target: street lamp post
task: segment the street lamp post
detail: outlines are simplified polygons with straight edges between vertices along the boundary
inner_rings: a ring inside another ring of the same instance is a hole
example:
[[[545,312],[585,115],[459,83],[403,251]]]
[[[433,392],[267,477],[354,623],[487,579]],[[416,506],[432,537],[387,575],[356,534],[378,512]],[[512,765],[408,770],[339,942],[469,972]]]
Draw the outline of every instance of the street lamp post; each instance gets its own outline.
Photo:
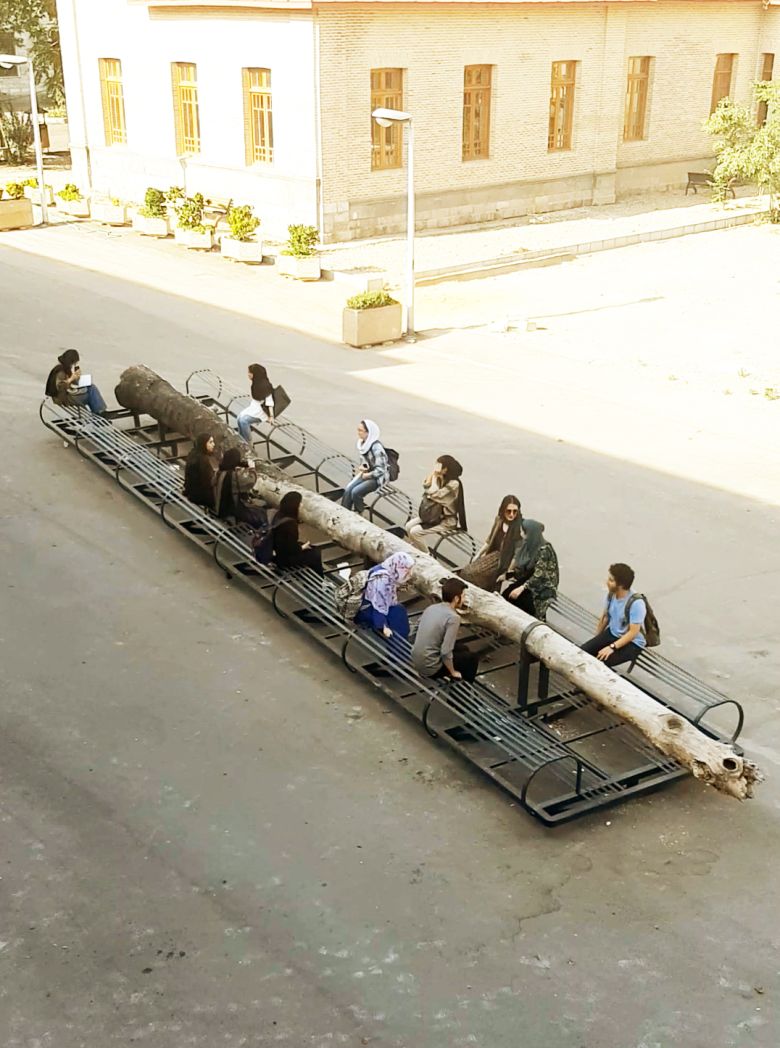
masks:
[[[394,124],[406,125],[408,130],[407,143],[407,247],[405,273],[406,295],[406,338],[413,339],[415,335],[414,320],[414,294],[415,290],[414,259],[415,209],[414,182],[414,132],[411,114],[401,111],[383,108],[378,108],[372,112],[372,116],[381,127],[388,127]]]
[[[48,218],[44,180],[43,162],[36,88],[33,63],[32,59],[28,56],[4,55],[0,54],[0,67],[5,68],[27,64],[29,76],[32,120],[41,211],[41,219],[43,225],[47,224]]]

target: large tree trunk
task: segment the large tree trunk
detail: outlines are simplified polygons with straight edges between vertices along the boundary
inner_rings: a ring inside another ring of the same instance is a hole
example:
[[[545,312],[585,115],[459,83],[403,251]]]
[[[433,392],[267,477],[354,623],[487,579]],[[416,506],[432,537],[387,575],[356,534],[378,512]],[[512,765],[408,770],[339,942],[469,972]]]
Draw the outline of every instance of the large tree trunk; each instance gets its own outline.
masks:
[[[731,748],[707,737],[687,720],[663,706],[544,624],[536,627],[524,641],[532,654],[600,704],[638,729],[654,746],[689,768],[695,777],[738,799],[752,797],[754,784],[763,778],[754,764],[736,754]],[[287,491],[298,490],[302,493],[301,519],[345,547],[378,562],[399,549],[412,554],[416,560],[410,582],[421,593],[439,596],[439,582],[449,574],[431,556],[419,552],[400,539],[325,498],[292,484],[279,469],[258,461],[257,493],[276,506]],[[145,366],[130,367],[122,375],[115,394],[119,403],[132,411],[154,417],[170,429],[194,437],[206,431],[214,437],[219,448],[238,447],[249,455],[250,449],[233,430],[223,424],[212,411],[180,392]],[[469,619],[505,638],[520,643],[526,628],[537,621],[496,595],[469,586],[467,597]]]

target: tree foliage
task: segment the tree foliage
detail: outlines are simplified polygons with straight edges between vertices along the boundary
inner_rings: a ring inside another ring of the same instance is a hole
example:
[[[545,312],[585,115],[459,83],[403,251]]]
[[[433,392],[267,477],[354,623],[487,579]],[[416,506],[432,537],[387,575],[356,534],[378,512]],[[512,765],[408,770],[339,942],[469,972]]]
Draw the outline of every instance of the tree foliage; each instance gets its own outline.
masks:
[[[19,38],[26,34],[31,40],[31,56],[35,65],[37,82],[45,87],[50,98],[57,105],[64,104],[64,86],[56,5],[56,0],[0,0],[0,32],[8,32]]]
[[[724,200],[729,182],[733,179],[755,184],[761,192],[769,193],[772,222],[780,222],[780,83],[766,82],[755,83],[753,91],[753,104],[747,106],[738,104],[728,98],[721,100],[715,111],[704,124],[705,130],[714,137],[717,164],[713,172],[713,195],[716,200]],[[757,123],[756,107],[766,115],[763,123]]]

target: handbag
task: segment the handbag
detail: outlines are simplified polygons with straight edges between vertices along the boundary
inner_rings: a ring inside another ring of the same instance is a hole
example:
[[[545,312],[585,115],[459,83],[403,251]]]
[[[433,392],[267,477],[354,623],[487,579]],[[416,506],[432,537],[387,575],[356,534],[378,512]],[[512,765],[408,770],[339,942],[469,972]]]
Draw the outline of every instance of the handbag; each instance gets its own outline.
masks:
[[[470,584],[491,592],[495,589],[496,581],[499,573],[500,551],[491,551],[472,561],[457,572],[459,577]]]
[[[423,529],[429,529],[441,524],[444,518],[444,509],[442,505],[429,498],[427,495],[423,495],[418,511],[418,515]]]
[[[279,385],[273,389],[274,417],[277,418],[289,407],[291,400],[283,386]]]

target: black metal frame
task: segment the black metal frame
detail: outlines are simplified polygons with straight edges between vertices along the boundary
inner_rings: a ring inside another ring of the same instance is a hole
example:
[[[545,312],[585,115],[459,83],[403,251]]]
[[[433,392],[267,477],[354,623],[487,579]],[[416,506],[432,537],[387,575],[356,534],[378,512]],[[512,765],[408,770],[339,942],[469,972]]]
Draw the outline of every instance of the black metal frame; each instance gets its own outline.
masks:
[[[106,472],[213,559],[227,577],[242,581],[268,600],[278,615],[298,624],[355,671],[417,718],[432,736],[446,742],[516,798],[524,808],[548,826],[566,821],[685,777],[689,773],[675,761],[655,751],[637,732],[553,675],[541,683],[537,674],[535,700],[517,704],[516,686],[501,679],[502,671],[516,671],[526,680],[526,701],[530,695],[531,666],[524,650],[501,663],[511,646],[477,628],[465,639],[488,646],[483,671],[475,685],[421,679],[408,662],[408,646],[389,645],[377,635],[345,623],[335,610],[333,582],[306,569],[285,573],[256,564],[248,540],[249,528],[229,525],[187,501],[181,491],[181,473],[166,460],[142,444],[144,428],[136,418],[130,431],[88,412],[44,403],[39,414],[45,425]],[[355,556],[330,540],[322,544],[326,568]],[[408,603],[411,618],[418,614],[424,599],[414,594]],[[558,736],[556,724],[563,710],[569,737]],[[598,738],[597,748],[588,753],[589,741]],[[118,422],[130,416],[119,411]],[[608,759],[616,758],[617,771]]]

